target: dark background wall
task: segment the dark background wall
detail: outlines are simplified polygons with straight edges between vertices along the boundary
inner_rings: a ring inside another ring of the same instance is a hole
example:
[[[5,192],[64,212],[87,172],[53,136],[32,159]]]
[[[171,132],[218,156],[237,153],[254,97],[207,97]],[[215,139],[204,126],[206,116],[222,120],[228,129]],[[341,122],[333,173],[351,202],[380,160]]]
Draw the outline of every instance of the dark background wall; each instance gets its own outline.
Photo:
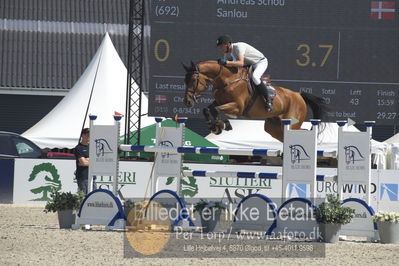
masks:
[[[0,95],[0,131],[8,131],[21,134],[42,119],[50,111],[55,107],[62,98],[63,97],[51,96],[18,95]]]

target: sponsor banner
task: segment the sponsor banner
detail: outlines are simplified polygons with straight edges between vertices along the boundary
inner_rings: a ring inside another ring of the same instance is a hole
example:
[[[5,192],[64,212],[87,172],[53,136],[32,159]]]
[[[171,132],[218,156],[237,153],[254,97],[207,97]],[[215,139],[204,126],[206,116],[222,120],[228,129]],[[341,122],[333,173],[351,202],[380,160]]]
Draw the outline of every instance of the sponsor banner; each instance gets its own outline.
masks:
[[[399,211],[399,195],[398,197],[399,189],[399,178],[398,171],[394,170],[377,170],[378,176],[378,184],[376,184],[377,189],[378,193],[374,197],[378,199],[377,210],[387,211],[391,212],[392,211]]]
[[[113,226],[116,220],[123,219],[124,216],[122,206],[119,200],[115,197],[111,191],[107,190],[97,190],[88,194],[83,201],[79,213],[76,223],[78,225],[89,224],[102,225]]]
[[[75,160],[20,159],[16,159],[15,162],[13,202],[21,204],[45,204],[52,187],[59,188],[63,191],[77,192],[77,184],[74,180]],[[184,177],[181,181],[182,188],[181,193],[188,201],[192,198],[223,198],[235,202],[250,194],[259,193],[272,198],[282,197],[282,180],[271,180],[206,177]],[[129,162],[121,161],[119,168],[119,183],[118,196],[123,199],[132,198],[150,197],[150,187],[149,183],[153,162]],[[399,170],[371,170],[371,206],[376,210],[399,211],[398,197],[399,181]],[[250,165],[206,164],[184,164],[183,169],[188,170],[226,171],[282,173],[282,167],[270,167]],[[366,189],[364,185],[345,184],[343,188],[344,197],[364,198]],[[323,197],[327,194],[337,193],[337,185],[333,182],[317,182],[317,197]],[[176,190],[176,177],[161,177],[158,181],[158,188]],[[309,185],[296,184],[291,186],[289,197],[308,195]],[[98,188],[112,189],[112,177],[106,176],[97,176]],[[331,175],[336,174],[336,169],[330,168],[318,168],[318,174]]]
[[[77,186],[75,176],[76,165],[74,160],[59,160],[37,159],[15,159],[14,186],[13,203],[20,204],[35,204],[44,205],[49,198],[52,187],[67,192],[77,192]],[[119,183],[118,194],[120,198],[131,197],[145,197],[147,182],[151,173],[153,163],[149,162],[120,162],[118,177]],[[112,176],[104,176],[98,175],[96,181],[97,187],[110,190],[112,189]]]
[[[250,178],[238,178],[216,177],[197,177],[189,176],[181,178],[181,194],[187,199],[194,198],[225,198],[236,203],[248,195],[258,193],[264,194],[270,197],[281,197],[281,188],[282,184],[281,180],[277,180]],[[197,170],[218,171],[266,172],[273,173],[282,173],[282,167],[271,167],[247,165],[209,164],[184,164],[183,170]],[[158,188],[176,190],[176,181],[174,177],[160,177],[158,183]]]
[[[45,204],[47,200],[49,200],[51,190],[54,188],[67,192],[76,192],[78,186],[74,184],[75,160],[58,160],[36,159],[15,159],[14,186],[13,203],[22,204]]]

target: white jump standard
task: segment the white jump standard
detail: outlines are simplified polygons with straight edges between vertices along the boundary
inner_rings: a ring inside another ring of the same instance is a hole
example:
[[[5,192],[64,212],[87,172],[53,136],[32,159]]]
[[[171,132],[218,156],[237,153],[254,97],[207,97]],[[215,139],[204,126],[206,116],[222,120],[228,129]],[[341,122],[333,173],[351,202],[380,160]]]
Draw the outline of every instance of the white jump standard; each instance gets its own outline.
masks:
[[[109,229],[121,229],[125,227],[125,217],[121,202],[117,196],[118,186],[118,144],[121,116],[114,116],[114,125],[94,125],[97,116],[90,115],[90,147],[89,182],[89,192],[84,199],[80,207],[75,223],[71,228],[78,229],[85,225],[102,225]],[[104,189],[99,189],[92,191],[92,187],[93,179],[95,175],[113,176],[113,187],[112,192]]]
[[[346,121],[338,121],[339,128],[338,135],[338,193],[343,200],[343,188],[344,184],[364,185],[366,189],[364,200],[352,197],[345,199],[343,205],[355,209],[355,216],[350,223],[342,226],[341,230],[341,234],[346,235],[366,237],[371,240],[376,240],[380,237],[378,235],[377,224],[373,222],[372,217],[375,212],[370,205],[371,171],[371,146],[372,128],[375,123],[374,121],[364,121],[367,130],[364,132],[355,132],[345,131],[344,128]]]

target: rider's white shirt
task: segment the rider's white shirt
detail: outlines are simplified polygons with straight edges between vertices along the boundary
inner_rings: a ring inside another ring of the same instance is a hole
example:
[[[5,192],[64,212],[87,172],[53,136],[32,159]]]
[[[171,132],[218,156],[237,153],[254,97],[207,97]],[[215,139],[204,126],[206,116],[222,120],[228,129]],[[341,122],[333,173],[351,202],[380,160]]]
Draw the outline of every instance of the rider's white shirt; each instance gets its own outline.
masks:
[[[242,42],[238,42],[236,43],[232,43],[232,49],[231,53],[226,53],[224,54],[224,58],[231,61],[236,61],[239,56],[243,55],[244,57],[244,64],[247,65],[252,65],[257,63],[266,57],[262,53],[252,46],[246,43]]]

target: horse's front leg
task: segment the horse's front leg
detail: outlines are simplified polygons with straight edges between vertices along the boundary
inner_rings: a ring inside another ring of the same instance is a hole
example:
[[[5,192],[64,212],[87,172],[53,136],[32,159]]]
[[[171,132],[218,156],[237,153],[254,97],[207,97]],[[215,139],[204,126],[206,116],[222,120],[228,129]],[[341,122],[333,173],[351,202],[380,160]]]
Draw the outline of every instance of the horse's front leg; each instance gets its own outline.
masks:
[[[224,130],[228,131],[233,129],[232,128],[230,121],[227,118],[225,114],[218,111],[218,107],[215,107],[214,111],[213,109],[213,114],[215,118],[215,122],[219,133],[216,134],[219,134]]]
[[[209,130],[212,132],[216,130],[216,126],[213,118],[211,114],[211,112],[209,106],[203,109],[203,114],[205,118],[206,123],[207,123]]]
[[[202,110],[206,121],[211,132],[215,134],[219,134],[224,130],[222,129],[230,130],[231,126],[229,122],[225,123],[226,122],[222,121],[219,115],[219,111],[217,109],[217,105],[215,101],[212,104]]]
[[[210,110],[211,114],[214,119],[214,121],[215,127],[213,131],[212,129],[212,133],[217,134],[215,135],[221,134],[224,128],[225,128],[225,124],[220,117],[219,111],[217,110],[217,106],[215,103]]]
[[[220,134],[218,127],[219,127],[217,122],[218,118],[218,113],[216,110],[217,103],[214,101],[212,104],[207,107],[203,109],[203,113],[206,121],[211,132],[215,133],[216,134],[215,132],[219,132]]]
[[[223,112],[221,114],[219,111],[221,106],[215,105],[211,106],[213,107],[215,107],[210,109],[212,116],[214,117],[217,130],[217,132],[214,132],[212,133],[219,134],[224,130],[228,131],[233,129],[229,121]],[[221,116],[222,114],[223,118],[221,118]]]

